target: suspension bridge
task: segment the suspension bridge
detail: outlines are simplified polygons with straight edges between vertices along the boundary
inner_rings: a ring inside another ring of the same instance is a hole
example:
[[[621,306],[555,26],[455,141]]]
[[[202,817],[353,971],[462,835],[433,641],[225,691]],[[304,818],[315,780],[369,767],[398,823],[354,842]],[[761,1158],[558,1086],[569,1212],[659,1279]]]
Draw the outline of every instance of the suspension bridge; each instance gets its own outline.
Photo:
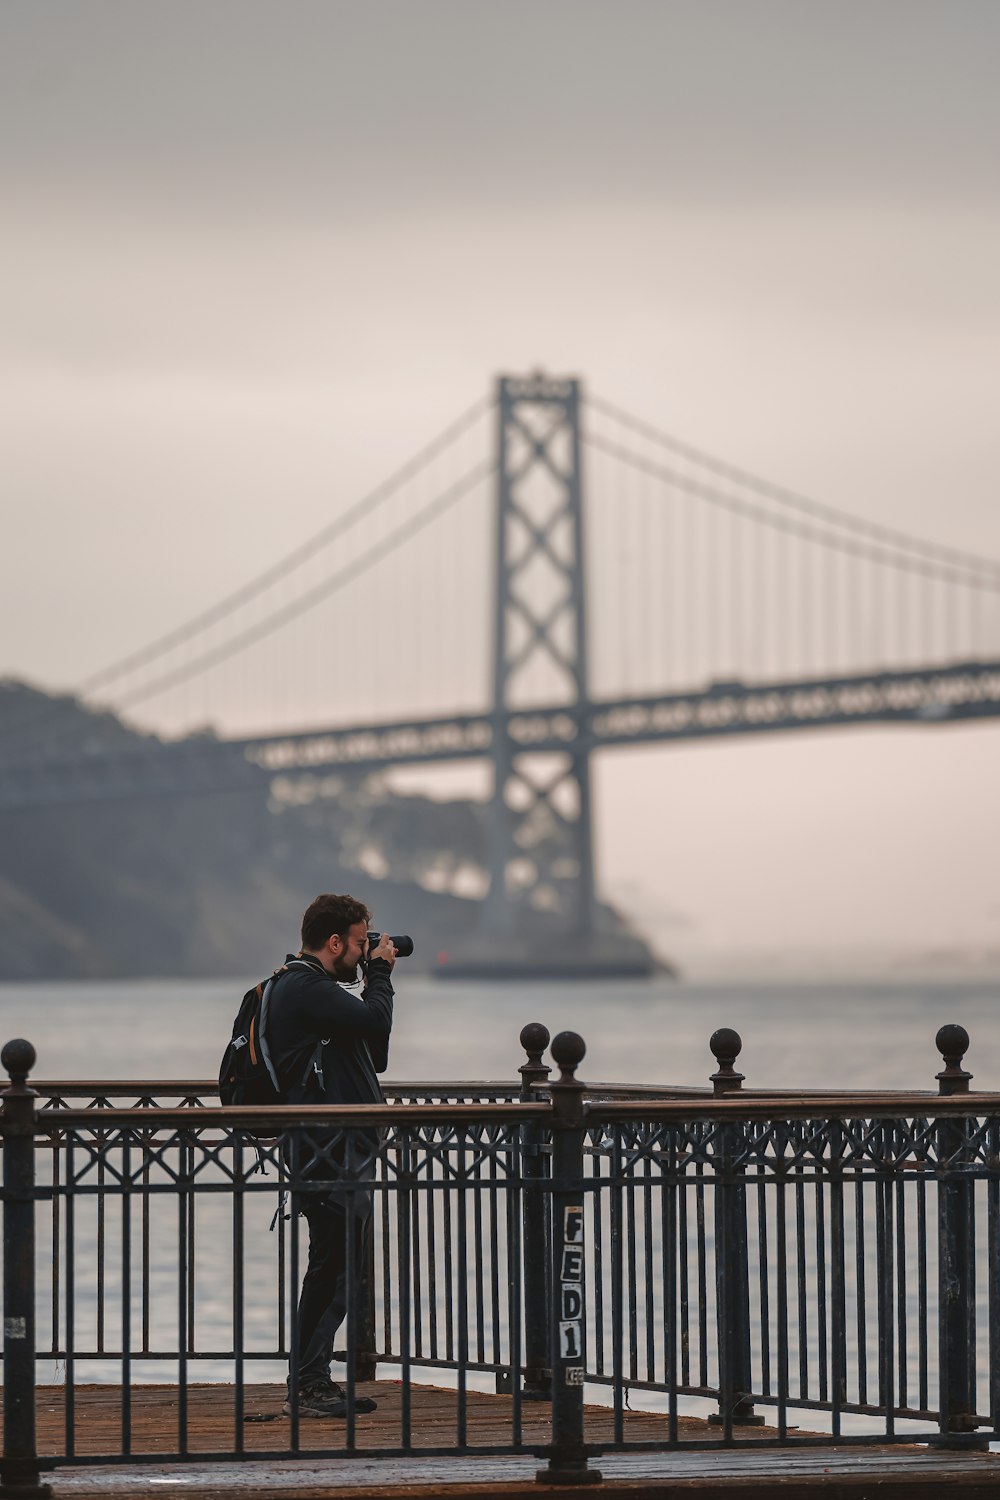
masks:
[[[578,379],[509,376],[389,479],[245,585],[80,685],[80,696],[161,731],[115,750],[66,738],[44,706],[11,717],[0,743],[0,812],[101,800],[272,788],[288,796],[326,776],[440,762],[480,761],[492,769],[488,894],[484,930],[499,952],[532,911],[547,913],[584,944],[599,925],[594,883],[590,765],[595,752],[629,744],[878,724],[932,725],[1000,715],[1000,562],[928,541],[786,490],[708,454],[584,391]]]

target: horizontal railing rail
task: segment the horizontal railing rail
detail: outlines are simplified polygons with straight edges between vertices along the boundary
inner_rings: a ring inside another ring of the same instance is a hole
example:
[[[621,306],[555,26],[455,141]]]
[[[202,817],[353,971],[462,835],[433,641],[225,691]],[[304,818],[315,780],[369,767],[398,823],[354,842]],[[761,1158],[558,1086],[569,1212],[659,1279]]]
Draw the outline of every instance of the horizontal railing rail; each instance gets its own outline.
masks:
[[[82,1107],[77,1102],[86,1098],[91,1108],[119,1108],[118,1100],[133,1100],[144,1107],[160,1105],[164,1101],[182,1101],[185,1107],[210,1106],[219,1098],[218,1082],[210,1080],[33,1080],[32,1088],[42,1101],[42,1108]],[[464,1103],[517,1101],[520,1087],[508,1081],[456,1081],[439,1082],[382,1080],[382,1090],[387,1102],[404,1104],[429,1102]],[[586,1088],[588,1097],[606,1099],[711,1097],[711,1090],[701,1086],[638,1085],[615,1082],[588,1082]],[[543,1079],[533,1087],[544,1090],[547,1086]]]
[[[241,1457],[367,1451],[359,1385],[389,1366],[402,1383],[396,1439],[380,1438],[379,1452],[540,1452],[536,1413],[550,1412],[547,1477],[579,1478],[596,1450],[699,1446],[713,1441],[983,1444],[1000,1430],[1000,1093],[970,1092],[961,1027],[938,1032],[945,1063],[934,1091],[782,1093],[744,1089],[736,1033],[716,1032],[711,1092],[584,1084],[575,1077],[584,1044],[570,1032],[553,1042],[558,1077],[543,1066],[544,1027],[524,1028],[528,1057],[517,1090],[501,1083],[395,1084],[381,1105],[222,1107],[212,1084],[171,1080],[64,1080],[28,1087],[33,1049],[13,1042],[3,1052],[13,1084],[2,1096],[5,1328],[3,1483],[30,1482],[45,1466],[152,1458],[136,1432],[135,1407],[150,1380],[173,1389],[173,1435],[161,1434],[154,1456]],[[297,1296],[307,1258],[300,1216],[319,1199],[344,1220],[347,1251],[340,1360],[346,1368],[346,1417],[335,1441],[304,1443],[297,1403]],[[291,1373],[291,1414],[270,1444],[247,1443],[248,1392]],[[414,1424],[413,1393],[421,1373],[454,1389],[450,1426],[426,1435]],[[230,1393],[230,1437],[203,1451],[204,1381]],[[486,1383],[510,1396],[503,1432],[477,1433],[469,1398]],[[60,1419],[37,1453],[34,1390],[55,1380]],[[89,1386],[117,1391],[115,1423],[93,1434],[84,1415]],[[611,1410],[598,1444],[586,1440],[584,1391]],[[632,1402],[649,1414],[637,1427]]]

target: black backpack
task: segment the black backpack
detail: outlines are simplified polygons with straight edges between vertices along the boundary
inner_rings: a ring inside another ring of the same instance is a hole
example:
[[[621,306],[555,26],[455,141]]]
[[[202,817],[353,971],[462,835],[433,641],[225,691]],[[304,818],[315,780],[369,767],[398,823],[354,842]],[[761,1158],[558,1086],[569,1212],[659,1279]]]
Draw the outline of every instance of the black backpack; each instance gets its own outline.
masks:
[[[288,971],[292,964],[286,964],[246,992],[234,1023],[232,1037],[224,1052],[219,1075],[219,1094],[223,1106],[251,1106],[280,1104],[286,1102],[280,1088],[277,1073],[268,1049],[266,1035],[267,1013],[271,990],[276,980]],[[304,1090],[315,1073],[322,1085],[321,1058],[323,1041],[319,1041],[310,1053],[301,1086]]]

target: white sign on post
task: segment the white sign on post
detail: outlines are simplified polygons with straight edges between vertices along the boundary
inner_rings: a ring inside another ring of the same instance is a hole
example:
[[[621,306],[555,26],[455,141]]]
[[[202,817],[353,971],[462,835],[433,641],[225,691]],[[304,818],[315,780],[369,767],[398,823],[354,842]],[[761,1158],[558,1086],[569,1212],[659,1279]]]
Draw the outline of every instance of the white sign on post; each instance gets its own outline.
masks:
[[[559,1356],[562,1361],[582,1359],[583,1343],[583,1327],[582,1323],[584,1258],[583,1246],[584,1224],[583,1206],[565,1207],[560,1292]],[[583,1366],[572,1366],[564,1369],[565,1384],[572,1385],[583,1385]]]

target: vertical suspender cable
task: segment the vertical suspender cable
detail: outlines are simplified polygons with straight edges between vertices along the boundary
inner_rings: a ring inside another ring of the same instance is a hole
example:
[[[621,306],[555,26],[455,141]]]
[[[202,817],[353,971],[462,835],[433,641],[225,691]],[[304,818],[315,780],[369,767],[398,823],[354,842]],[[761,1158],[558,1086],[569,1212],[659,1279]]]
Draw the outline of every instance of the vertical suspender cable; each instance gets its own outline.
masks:
[[[654,598],[650,564],[655,554],[652,542],[654,533],[650,521],[655,506],[650,506],[648,476],[637,470],[636,483],[637,545],[636,550],[636,589],[639,595],[640,634],[642,639],[641,690],[647,694],[656,687],[655,655]]]
[[[617,604],[613,618],[613,628],[618,638],[618,666],[617,681],[620,691],[629,692],[630,666],[626,624],[628,607],[628,588],[626,578],[629,553],[627,531],[627,496],[622,496],[613,507],[616,523],[611,530],[614,563],[613,568],[616,581]],[[609,500],[613,490],[609,481]]]
[[[745,638],[743,614],[744,608],[744,566],[745,550],[743,532],[744,522],[742,517],[732,513],[729,518],[730,532],[730,590],[729,615],[731,638],[731,677],[738,679],[744,675],[744,656],[743,645]]]
[[[719,610],[721,598],[720,581],[721,558],[719,554],[718,513],[714,507],[708,507],[704,521],[705,543],[705,606],[707,611],[706,632],[706,666],[704,676],[706,681],[718,680],[721,675],[718,649],[719,619]]]
[[[621,573],[621,583],[624,593],[623,608],[621,624],[625,638],[624,645],[624,657],[627,675],[624,681],[626,693],[631,694],[640,692],[642,644],[639,601],[636,597],[638,581],[637,574],[636,538],[637,532],[635,478],[634,473],[628,476],[623,493],[623,522],[624,557]]]

